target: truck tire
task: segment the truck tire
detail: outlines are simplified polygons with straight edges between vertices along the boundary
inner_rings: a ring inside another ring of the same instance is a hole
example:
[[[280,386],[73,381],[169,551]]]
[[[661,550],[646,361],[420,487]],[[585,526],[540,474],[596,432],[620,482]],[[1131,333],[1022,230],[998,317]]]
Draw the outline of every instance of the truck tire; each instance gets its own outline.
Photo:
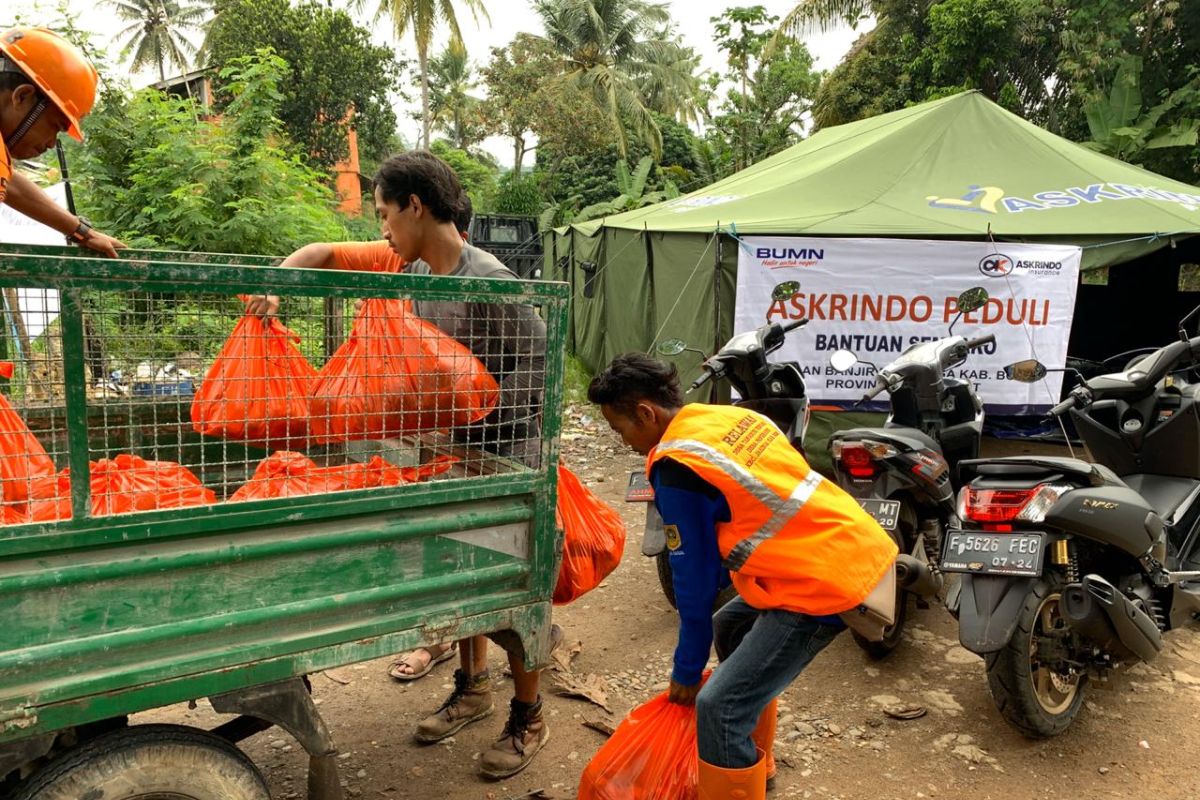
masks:
[[[662,590],[665,597],[672,608],[678,608],[673,585],[673,578],[669,558],[669,550],[663,550],[655,556],[658,579]],[[713,606],[713,614],[737,595],[735,587],[729,586],[719,592]]]
[[[1048,738],[1063,732],[1075,718],[1084,701],[1087,685],[1087,673],[1065,673],[1054,666],[1039,663],[1037,656],[1037,641],[1039,637],[1063,631],[1065,625],[1058,607],[1064,580],[1056,574],[1052,573],[1041,577],[1031,588],[1019,613],[1017,627],[1007,645],[999,651],[985,656],[987,676],[990,692],[998,709],[1007,721],[1026,737],[1034,739]]]
[[[183,726],[157,724],[130,727],[101,736],[63,754],[33,775],[13,796],[13,800],[79,800],[84,797],[112,800],[270,800],[269,790],[259,770],[243,752],[227,741],[208,732]]]

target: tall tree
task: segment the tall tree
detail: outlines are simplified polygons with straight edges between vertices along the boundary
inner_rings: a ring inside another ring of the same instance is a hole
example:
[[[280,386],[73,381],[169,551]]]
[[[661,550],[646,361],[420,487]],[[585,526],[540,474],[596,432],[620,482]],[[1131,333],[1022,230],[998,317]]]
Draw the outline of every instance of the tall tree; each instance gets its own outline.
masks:
[[[411,30],[413,34],[421,83],[422,133],[421,146],[429,148],[432,123],[429,92],[429,52],[437,25],[444,22],[449,30],[451,47],[464,49],[460,28],[452,0],[378,0],[375,20],[386,17],[390,20],[397,38],[402,38]],[[475,20],[482,16],[484,20],[490,22],[483,0],[463,0]],[[355,6],[361,10],[369,0],[355,0]]]
[[[369,31],[356,25],[346,12],[330,9],[315,1],[294,5],[288,0],[215,0],[218,15],[209,32],[207,41],[210,63],[219,69],[234,59],[253,54],[260,48],[269,48],[286,61],[287,75],[278,83],[282,96],[277,112],[286,129],[313,166],[328,170],[347,155],[347,126],[352,122],[357,134],[361,160],[370,163],[391,154],[397,122],[391,97],[399,92],[402,68],[389,48],[373,45]]]
[[[535,0],[534,7],[543,22],[546,39],[561,59],[566,79],[588,95],[605,116],[618,138],[620,150],[624,154],[629,146],[626,125],[657,154],[662,150],[661,133],[652,115],[653,108],[647,102],[645,81],[652,81],[659,97],[673,92],[679,104],[694,104],[695,84],[693,59],[680,57],[684,52],[676,38],[664,39],[664,31],[670,32],[670,19],[666,6],[644,0]]]
[[[489,97],[482,108],[487,128],[512,139],[514,171],[519,175],[536,139],[538,149],[562,153],[567,146],[585,149],[603,149],[612,138],[611,127],[593,99],[569,81],[561,57],[545,39],[523,32],[504,48],[493,48],[491,58],[482,72]]]
[[[468,150],[488,135],[481,121],[480,99],[470,93],[479,83],[468,55],[464,49],[449,46],[430,62],[430,113],[435,129],[447,135],[455,149]]]
[[[730,8],[712,20],[718,46],[726,56],[729,69],[723,82],[731,87],[710,119],[711,131],[718,136],[725,160],[735,172],[780,150],[800,138],[804,116],[809,110],[822,76],[813,70],[813,59],[803,44],[793,40],[784,43],[769,60],[763,57],[777,19],[760,6]],[[723,81],[714,75],[710,80],[715,92]]]
[[[186,70],[197,47],[185,36],[185,31],[198,30],[209,13],[204,6],[183,4],[174,0],[104,0],[105,4],[113,8],[120,20],[131,23],[117,34],[117,40],[125,40],[122,57],[130,59],[130,65],[134,71],[150,66],[157,66],[161,82],[166,80],[166,67],[171,66]]]

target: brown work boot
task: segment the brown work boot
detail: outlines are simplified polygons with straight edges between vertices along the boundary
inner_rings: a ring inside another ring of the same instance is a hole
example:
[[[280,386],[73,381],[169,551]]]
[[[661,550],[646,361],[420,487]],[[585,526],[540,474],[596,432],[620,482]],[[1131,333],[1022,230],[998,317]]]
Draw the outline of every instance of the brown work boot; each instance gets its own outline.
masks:
[[[499,740],[481,757],[481,775],[491,779],[502,779],[515,774],[525,768],[549,739],[549,729],[542,716],[542,702],[540,697],[533,705],[512,699],[508,721]]]
[[[494,703],[489,674],[485,671],[470,678],[459,668],[454,674],[454,688],[449,697],[435,713],[427,717],[418,724],[415,736],[417,742],[427,744],[438,742],[452,735],[470,723],[485,718],[494,711]]]

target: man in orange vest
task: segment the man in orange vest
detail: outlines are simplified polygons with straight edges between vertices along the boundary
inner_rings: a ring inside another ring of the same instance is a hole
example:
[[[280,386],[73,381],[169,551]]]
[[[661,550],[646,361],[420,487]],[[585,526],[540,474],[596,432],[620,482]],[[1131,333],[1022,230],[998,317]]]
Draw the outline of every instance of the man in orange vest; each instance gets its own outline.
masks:
[[[94,105],[98,78],[96,70],[76,47],[49,30],[40,28],[14,28],[0,33],[0,200],[26,216],[62,233],[77,244],[113,258],[125,244],[94,229],[85,219],[72,214],[60,206],[34,183],[13,170],[12,159],[35,158],[53,147],[58,134],[65,132],[81,142],[83,137],[79,124]]]
[[[769,419],[742,407],[684,403],[676,369],[638,352],[618,356],[589,385],[588,396],[627,445],[647,457],[647,469],[664,523],[681,623],[669,693],[672,702],[697,705],[700,800],[762,800],[774,768],[772,749],[776,719],[776,698],[845,626],[838,615],[858,607],[894,567],[898,547],[855,500],[813,470]],[[740,595],[709,618],[721,582],[730,579]],[[701,688],[701,674],[714,641],[720,665]]]

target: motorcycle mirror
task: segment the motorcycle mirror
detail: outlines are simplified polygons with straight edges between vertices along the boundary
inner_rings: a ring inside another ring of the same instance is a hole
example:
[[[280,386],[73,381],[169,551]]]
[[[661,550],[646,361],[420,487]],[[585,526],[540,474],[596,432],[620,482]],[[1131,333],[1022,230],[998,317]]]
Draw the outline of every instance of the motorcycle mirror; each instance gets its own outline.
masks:
[[[659,343],[655,349],[658,354],[664,356],[676,356],[688,349],[685,341],[677,339],[669,339]]]
[[[846,372],[856,365],[860,361],[853,352],[844,349],[835,351],[830,357],[829,362],[833,369],[839,372]]]
[[[965,291],[958,296],[957,301],[957,307],[960,313],[968,313],[982,308],[986,303],[989,298],[989,294],[985,288],[981,286],[976,286]]]
[[[1035,359],[1028,359],[1004,366],[1005,375],[1009,379],[1024,383],[1034,383],[1044,378],[1048,371],[1045,365]]]
[[[789,299],[799,292],[800,286],[799,281],[792,281],[779,282],[772,290],[772,299],[777,301]]]

